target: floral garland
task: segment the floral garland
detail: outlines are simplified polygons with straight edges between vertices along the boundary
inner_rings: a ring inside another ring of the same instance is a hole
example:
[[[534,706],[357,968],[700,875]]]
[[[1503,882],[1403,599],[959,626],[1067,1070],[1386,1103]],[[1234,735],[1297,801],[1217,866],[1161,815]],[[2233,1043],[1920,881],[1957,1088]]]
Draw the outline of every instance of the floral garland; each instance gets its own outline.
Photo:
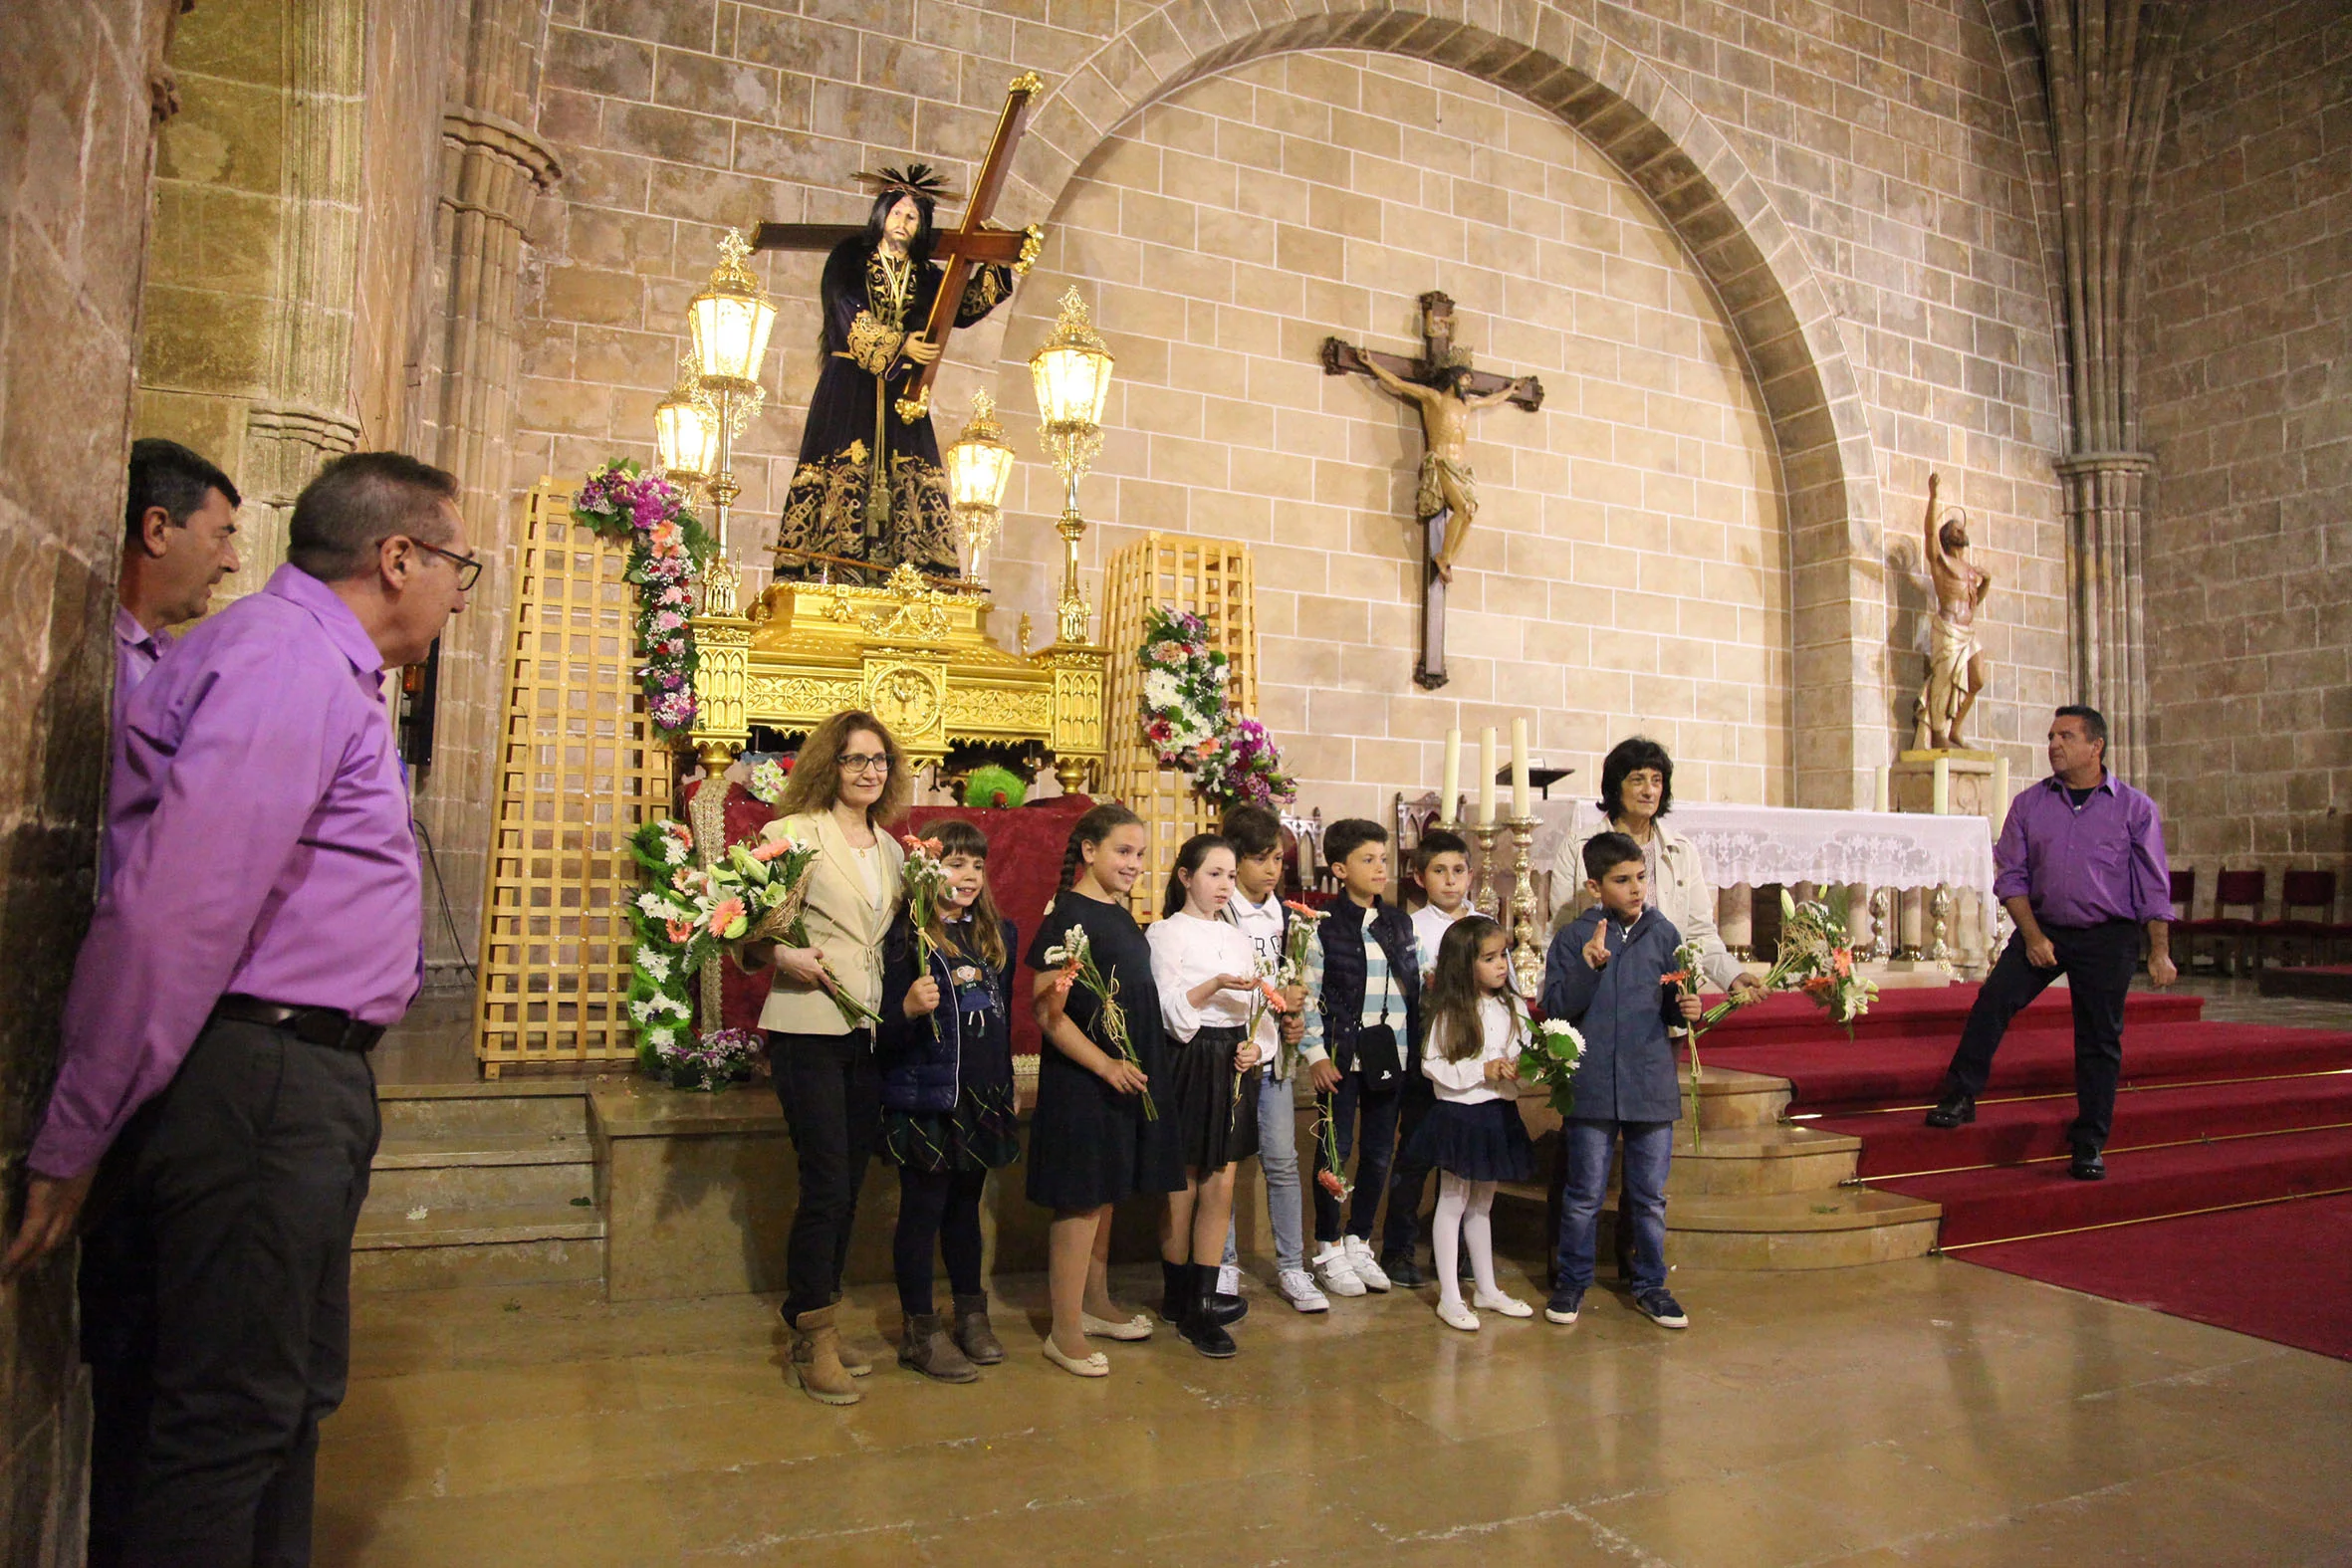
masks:
[[[1210,646],[1208,628],[1197,615],[1149,606],[1145,636],[1137,658],[1145,673],[1141,703],[1143,729],[1161,764],[1192,772],[1212,748],[1224,722],[1229,661],[1226,654]]]
[[[652,723],[665,739],[689,731],[698,713],[693,684],[698,658],[691,629],[692,585],[701,563],[712,554],[714,544],[687,506],[683,491],[663,478],[643,473],[635,460],[621,458],[589,474],[574,498],[574,521],[603,538],[629,547],[626,580],[638,586],[637,638],[648,660],[639,672]]]
[[[1161,765],[1179,769],[1193,776],[1195,792],[1222,811],[1243,803],[1274,807],[1295,799],[1296,782],[1283,770],[1281,752],[1270,731],[1255,718],[1232,716],[1228,697],[1229,665],[1228,655],[1211,647],[1208,628],[1199,616],[1154,605],[1149,608],[1145,637],[1136,657],[1144,672],[1141,714],[1144,733]]]
[[[665,1072],[663,1054],[693,1043],[691,979],[702,955],[694,922],[694,888],[701,874],[694,862],[692,833],[686,824],[666,818],[643,823],[629,838],[631,852],[647,873],[648,885],[626,907],[633,934],[633,961],[626,1005],[638,1036],[637,1058],[641,1069],[658,1075]]]

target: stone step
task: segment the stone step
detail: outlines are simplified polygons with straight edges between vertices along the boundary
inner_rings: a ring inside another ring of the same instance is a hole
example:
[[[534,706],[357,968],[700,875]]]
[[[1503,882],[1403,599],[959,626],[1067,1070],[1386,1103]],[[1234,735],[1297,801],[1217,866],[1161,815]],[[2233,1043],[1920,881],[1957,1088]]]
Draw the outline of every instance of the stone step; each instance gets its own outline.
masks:
[[[1705,1129],[1770,1126],[1781,1122],[1792,1097],[1792,1087],[1785,1078],[1708,1065],[1703,1046],[1698,1119]],[[1678,1085],[1688,1107],[1689,1071],[1678,1071]]]
[[[586,1141],[588,1135],[588,1085],[580,1080],[522,1079],[488,1083],[383,1085],[377,1095],[385,1142],[452,1142],[486,1138],[566,1136]]]
[[[1791,1124],[1704,1127],[1704,1141],[1695,1140],[1687,1123],[1677,1127],[1668,1189],[1671,1196],[1753,1196],[1805,1193],[1832,1193],[1855,1175],[1862,1143],[1858,1138]]]
[[[363,1213],[353,1240],[353,1286],[378,1290],[437,1289],[465,1286],[600,1280],[603,1276],[605,1222],[593,1210],[566,1204],[529,1204],[444,1211],[411,1221],[402,1213]]]
[[[1941,1212],[1939,1205],[1856,1185],[1834,1191],[1744,1196],[1672,1196],[1668,1204],[1669,1257],[1677,1265],[1704,1268],[1751,1269],[1801,1269],[1849,1266],[1925,1255],[1935,1246]]]
[[[591,1139],[559,1134],[477,1135],[435,1139],[386,1139],[374,1159],[366,1215],[406,1215],[420,1207],[436,1212],[510,1208],[522,1206],[566,1207],[576,1199],[593,1199],[595,1182]]]

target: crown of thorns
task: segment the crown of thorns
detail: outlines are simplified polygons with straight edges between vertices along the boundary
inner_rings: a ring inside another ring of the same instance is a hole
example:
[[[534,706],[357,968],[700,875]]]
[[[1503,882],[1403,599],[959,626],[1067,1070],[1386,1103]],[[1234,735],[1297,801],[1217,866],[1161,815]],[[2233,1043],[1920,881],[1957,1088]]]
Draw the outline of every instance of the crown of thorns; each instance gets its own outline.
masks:
[[[961,200],[960,195],[950,189],[944,176],[928,164],[917,162],[900,168],[884,167],[876,171],[862,171],[853,176],[870,194],[878,196],[886,192],[919,197],[937,204]]]

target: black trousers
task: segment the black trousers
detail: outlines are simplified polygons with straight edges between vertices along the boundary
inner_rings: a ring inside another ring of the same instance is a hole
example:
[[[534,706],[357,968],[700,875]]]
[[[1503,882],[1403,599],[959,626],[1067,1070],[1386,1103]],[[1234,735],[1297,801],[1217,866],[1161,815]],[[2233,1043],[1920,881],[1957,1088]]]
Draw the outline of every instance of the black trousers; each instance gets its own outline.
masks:
[[[2059,961],[2054,969],[2038,969],[2027,960],[2023,938],[2013,936],[1981,990],[1947,1073],[1945,1091],[1977,1096],[1988,1082],[1996,1050],[2012,1018],[2062,973],[2068,978],[2073,1016],[2077,1115],[2068,1135],[2074,1146],[2103,1149],[2110,1133],[2120,1073],[2123,1018],[2129,983],[2139,961],[2140,933],[2134,922],[2118,920],[2089,927],[2043,927]]]
[[[982,1295],[984,1247],[980,1209],[988,1173],[984,1171],[923,1171],[900,1168],[900,1208],[893,1238],[894,1273],[904,1315],[927,1315],[935,1309],[933,1261],[934,1247],[945,1259],[953,1293],[962,1296]]]
[[[847,1258],[858,1191],[880,1138],[880,1079],[869,1033],[860,1030],[843,1034],[768,1033],[772,1074],[796,1153],[800,1193],[787,1248],[787,1319],[832,1305]]]
[[[1413,1259],[1421,1231],[1420,1208],[1433,1166],[1411,1150],[1416,1134],[1435,1103],[1434,1090],[1427,1079],[1416,1073],[1409,1075],[1400,1091],[1397,1143],[1388,1186],[1388,1205],[1382,1229],[1381,1258]]]
[[[351,1247],[380,1130],[371,1065],[364,1054],[305,1042],[279,1026],[218,1019],[208,1022],[164,1092],[137,1113],[110,1152],[100,1183],[103,1206],[83,1243],[80,1283],[85,1358],[92,1364],[94,1403],[89,1560],[93,1567],[283,1568],[310,1563],[318,1424],[343,1402],[349,1367]]]

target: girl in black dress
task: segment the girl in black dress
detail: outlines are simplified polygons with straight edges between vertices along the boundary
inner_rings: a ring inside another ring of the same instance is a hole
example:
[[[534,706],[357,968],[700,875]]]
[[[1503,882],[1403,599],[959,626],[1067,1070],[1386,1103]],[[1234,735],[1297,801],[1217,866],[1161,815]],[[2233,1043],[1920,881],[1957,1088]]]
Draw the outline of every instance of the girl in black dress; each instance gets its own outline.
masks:
[[[918,970],[919,945],[909,914],[902,909],[885,941],[880,1058],[883,1155],[899,1168],[900,1206],[894,1236],[894,1268],[904,1323],[899,1363],[942,1382],[969,1382],[1005,1356],[991,1326],[982,1274],[983,1244],[980,1211],[987,1175],[1018,1158],[1019,1142],[1007,1000],[1018,935],[1000,914],[987,888],[987,837],[970,822],[948,817],[930,831],[947,877],[947,894],[929,929],[927,962]],[[932,1259],[935,1245],[945,1258],[953,1293],[953,1317],[944,1321],[934,1310]]]
[[[1147,1095],[1162,1066],[1161,1008],[1152,978],[1150,950],[1124,902],[1144,864],[1145,831],[1135,814],[1114,802],[1087,810],[1071,831],[1058,892],[1026,957],[1036,974],[1032,1002],[1044,1038],[1029,1160],[1028,1197],[1056,1213],[1050,1229],[1050,1290],[1054,1327],[1043,1350],[1048,1359],[1078,1376],[1106,1376],[1108,1359],[1085,1346],[1085,1335],[1127,1340],[1149,1337],[1148,1316],[1123,1317],[1110,1301],[1106,1280],[1112,1207],[1137,1193],[1162,1194],[1182,1189],[1185,1177],[1171,1122],[1147,1115]],[[1066,983],[1058,955],[1072,930],[1083,930],[1094,966],[1113,989],[1133,1057],[1120,1052],[1105,1021],[1105,1005],[1084,985]]]

